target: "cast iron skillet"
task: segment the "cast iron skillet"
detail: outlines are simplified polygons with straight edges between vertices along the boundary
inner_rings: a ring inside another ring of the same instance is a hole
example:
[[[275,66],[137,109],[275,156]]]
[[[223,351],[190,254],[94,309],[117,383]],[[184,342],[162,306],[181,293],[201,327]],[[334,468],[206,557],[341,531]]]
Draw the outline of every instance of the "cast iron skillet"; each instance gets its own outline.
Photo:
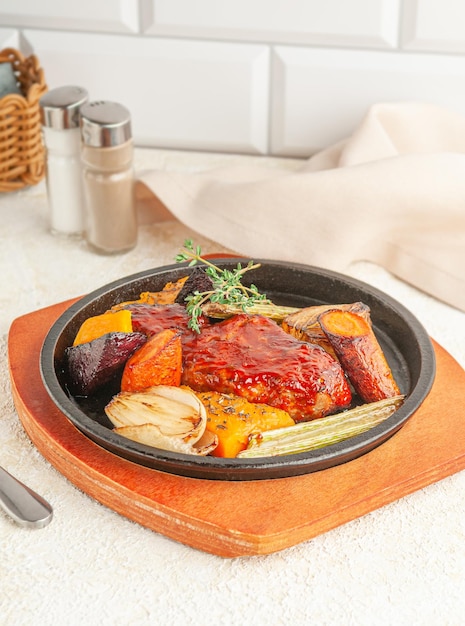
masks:
[[[92,440],[109,451],[132,462],[170,473],[195,478],[226,480],[251,480],[289,477],[326,469],[352,460],[374,449],[396,433],[421,404],[429,392],[435,376],[435,358],[431,341],[419,321],[398,302],[375,288],[357,280],[323,269],[303,265],[257,259],[262,266],[244,277],[244,285],[248,279],[276,303],[292,306],[307,306],[326,303],[340,304],[361,301],[370,306],[373,325],[402,393],[406,394],[405,402],[397,411],[381,424],[363,434],[319,450],[293,455],[255,459],[222,459],[169,452],[134,442],[112,432],[102,408],[110,398],[103,397],[79,403],[67,393],[63,359],[65,348],[71,345],[81,323],[89,316],[100,314],[117,303],[138,298],[141,292],[160,290],[166,282],[176,280],[192,270],[184,264],[171,265],[138,273],[111,283],[80,299],[61,315],[47,334],[41,352],[41,373],[46,389],[56,405],[78,429]],[[239,262],[246,264],[248,259],[221,259],[212,260],[221,267],[232,268]]]

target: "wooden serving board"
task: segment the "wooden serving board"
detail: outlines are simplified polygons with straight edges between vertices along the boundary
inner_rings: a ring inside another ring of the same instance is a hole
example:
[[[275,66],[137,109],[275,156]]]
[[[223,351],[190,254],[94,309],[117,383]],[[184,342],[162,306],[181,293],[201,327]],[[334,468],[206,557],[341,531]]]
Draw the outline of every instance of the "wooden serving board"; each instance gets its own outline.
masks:
[[[269,554],[310,539],[465,468],[465,445],[463,407],[465,403],[465,370],[436,342],[437,374],[433,388],[425,402],[400,431],[384,444],[364,456],[343,465],[299,477],[247,482],[212,481],[182,477],[143,467],[123,459],[101,448],[79,432],[51,401],[42,383],[39,368],[39,356],[43,340],[53,322],[72,302],[55,305],[18,318],[12,324],[9,335],[9,361],[14,401],[24,428],[43,456],[76,486],[106,506],[152,530],[197,549],[225,557]]]

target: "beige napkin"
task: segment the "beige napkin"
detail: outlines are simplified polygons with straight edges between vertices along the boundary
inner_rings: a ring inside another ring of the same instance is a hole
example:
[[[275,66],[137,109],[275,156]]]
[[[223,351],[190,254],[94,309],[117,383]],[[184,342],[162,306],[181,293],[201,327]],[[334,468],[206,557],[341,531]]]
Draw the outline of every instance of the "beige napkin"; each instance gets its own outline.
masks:
[[[374,104],[351,137],[313,156],[297,171],[252,167],[232,166],[196,174],[151,171],[139,178],[176,218],[195,231],[245,256],[299,262],[344,272],[352,261],[367,260],[380,264],[395,275],[422,290],[465,311],[465,118],[447,110],[421,103]]]

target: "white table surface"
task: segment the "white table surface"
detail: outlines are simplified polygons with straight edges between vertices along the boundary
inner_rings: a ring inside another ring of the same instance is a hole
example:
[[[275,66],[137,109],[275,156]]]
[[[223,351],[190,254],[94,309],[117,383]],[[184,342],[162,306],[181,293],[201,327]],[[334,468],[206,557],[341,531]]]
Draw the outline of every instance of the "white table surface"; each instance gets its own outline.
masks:
[[[175,625],[314,624],[361,625],[386,624],[457,625],[465,623],[465,471],[456,474],[312,540],[268,556],[225,559],[192,549],[133,523],[83,494],[41,456],[23,430],[12,401],[7,365],[7,336],[11,322],[18,316],[92,290],[112,280],[142,270],[173,262],[173,257],[186,237],[194,237],[205,253],[224,250],[174,221],[140,224],[138,247],[123,256],[107,257],[90,252],[83,243],[54,237],[48,231],[47,202],[44,182],[30,190],[0,196],[0,464],[47,498],[55,508],[52,524],[41,530],[19,528],[0,511],[0,626],[45,625]],[[439,343],[465,367],[465,314],[415,290],[375,265],[357,262],[346,273],[378,287],[405,304]],[[136,171],[152,168],[194,171],[227,163],[257,161],[267,167],[297,167],[298,161],[140,149],[136,151]]]

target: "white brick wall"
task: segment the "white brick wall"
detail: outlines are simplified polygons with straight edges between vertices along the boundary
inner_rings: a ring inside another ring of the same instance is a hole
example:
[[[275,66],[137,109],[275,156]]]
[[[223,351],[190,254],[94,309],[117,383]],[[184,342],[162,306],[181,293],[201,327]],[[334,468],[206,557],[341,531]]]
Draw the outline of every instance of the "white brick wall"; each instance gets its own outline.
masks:
[[[437,52],[443,51],[450,53],[465,53],[465,28],[464,24],[465,4],[462,0],[405,0],[405,8],[403,18],[403,25],[402,40],[404,49]]]
[[[211,0],[152,0],[150,4],[151,11],[147,18],[145,33],[149,34],[188,37],[212,38],[295,44],[350,45],[364,47],[376,46],[382,48],[395,46],[397,42],[397,32],[399,0],[235,0],[231,1]]]
[[[342,56],[340,50],[319,48],[283,47],[279,46],[274,49],[272,85],[272,131],[271,152],[278,155],[305,155],[346,136],[360,121],[369,103],[393,101],[434,101],[465,114],[465,57],[427,54],[395,54],[383,51],[345,50]]]
[[[464,0],[263,0],[80,0],[76,4],[55,0],[2,0],[0,7],[0,47],[19,47],[26,53],[33,51],[39,58],[50,88],[65,84],[77,84],[88,88],[92,99],[113,99],[130,108],[137,145],[304,157],[348,135],[372,103],[383,101],[424,100],[445,106],[465,114],[465,6]]]

